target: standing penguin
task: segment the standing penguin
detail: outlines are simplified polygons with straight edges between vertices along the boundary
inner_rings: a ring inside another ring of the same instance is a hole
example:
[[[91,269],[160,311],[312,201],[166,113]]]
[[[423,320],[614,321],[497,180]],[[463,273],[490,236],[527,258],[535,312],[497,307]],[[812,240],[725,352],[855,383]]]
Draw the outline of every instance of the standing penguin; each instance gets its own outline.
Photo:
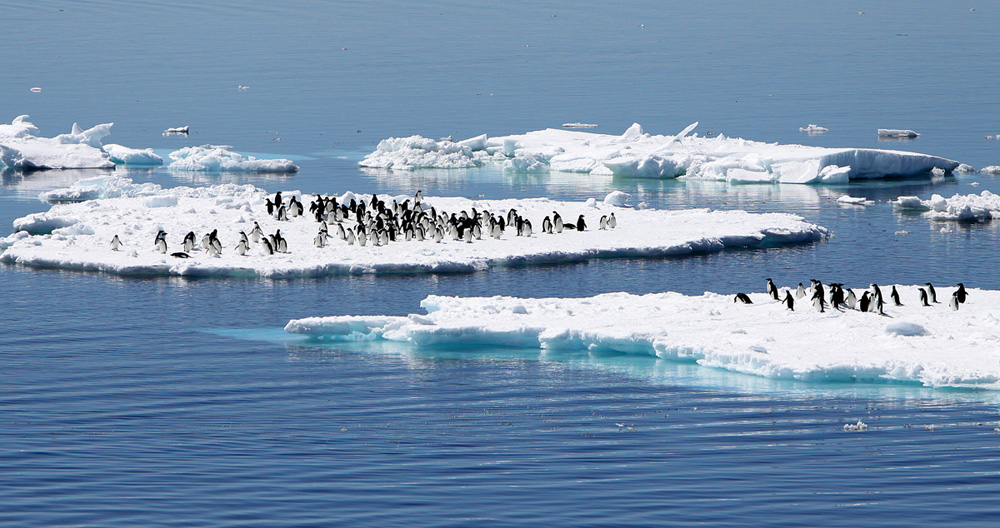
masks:
[[[958,298],[958,293],[957,291],[952,294],[952,295],[949,302],[949,306],[950,306],[952,310],[956,311],[960,308],[959,307],[960,302]]]
[[[606,230],[608,226],[608,219],[607,215],[602,215],[599,221],[599,230]]]
[[[118,235],[116,234],[113,238],[111,242],[111,249],[114,251],[119,251],[122,245]]]
[[[868,312],[870,308],[871,300],[869,292],[865,291],[862,296],[859,303],[861,313],[862,312]]]
[[[609,215],[608,222],[608,226],[613,229],[617,227],[617,222],[614,211]]]
[[[825,309],[825,303],[822,291],[818,289],[814,291],[814,292],[811,300],[815,309],[820,313],[824,313]]]
[[[254,228],[251,232],[251,238],[254,243],[258,243],[263,235],[263,232],[258,223],[255,220],[254,224]]]
[[[776,287],[771,278],[768,278],[766,282],[766,293],[774,300],[779,300],[779,296],[778,291]]]
[[[857,298],[855,294],[852,289],[848,288],[846,297],[845,302],[850,309],[855,309],[857,305]]]
[[[545,216],[542,223],[542,232],[545,233],[552,234],[553,230],[553,225],[551,220],[549,216]]]
[[[968,294],[967,293],[963,283],[958,283],[958,289],[954,293],[959,303],[965,303]]]
[[[163,230],[159,230],[154,241],[154,245],[157,251],[164,254],[167,253],[167,244],[165,238],[166,234]]]
[[[926,283],[927,288],[927,292],[929,296],[929,299],[931,303],[938,303],[937,299],[936,298],[936,292],[933,286],[929,281],[928,283]]]
[[[928,296],[927,291],[923,288],[918,288],[919,292],[920,299],[922,306],[927,307],[931,305],[928,302]]]
[[[583,231],[586,229],[586,225],[584,217],[585,216],[581,214],[578,219],[576,226],[576,227],[578,231]]]
[[[791,291],[786,289],[786,293],[785,297],[783,301],[786,306],[788,310],[794,311],[794,299],[791,293]]]
[[[891,291],[890,296],[895,306],[903,306],[903,304],[901,303],[899,295],[896,289],[895,285],[893,285]]]
[[[796,298],[801,298],[805,296],[806,295],[805,290],[802,283],[800,282],[796,290]]]
[[[185,237],[183,241],[183,251],[189,253],[193,251],[195,244],[195,235],[193,231],[190,231]]]
[[[242,239],[238,244],[234,250],[240,255],[245,256],[249,249],[249,245],[246,239]]]
[[[564,223],[561,217],[558,213],[554,211],[553,214],[553,226],[556,233],[561,233],[564,227]]]

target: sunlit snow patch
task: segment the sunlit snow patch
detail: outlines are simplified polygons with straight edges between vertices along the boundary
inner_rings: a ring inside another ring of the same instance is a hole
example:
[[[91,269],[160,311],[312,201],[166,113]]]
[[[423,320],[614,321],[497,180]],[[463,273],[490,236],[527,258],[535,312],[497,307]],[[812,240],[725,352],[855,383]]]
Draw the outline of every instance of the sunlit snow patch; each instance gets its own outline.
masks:
[[[791,312],[765,294],[750,294],[753,305],[734,303],[734,296],[709,293],[698,296],[667,293],[640,295],[612,293],[585,298],[428,297],[420,303],[426,313],[392,317],[320,317],[292,320],[285,326],[286,331],[325,340],[376,339],[409,343],[416,346],[499,345],[545,349],[608,351],[682,361],[772,378],[820,381],[914,382],[929,386],[1000,387],[1000,291],[969,289],[967,302],[956,312],[943,303],[922,307],[916,286],[896,285],[904,306],[885,306],[885,316],[848,309],[816,312],[809,303],[799,302]],[[939,284],[938,295],[947,294]]]
[[[140,149],[135,149],[116,144],[106,144],[103,149],[109,154],[111,160],[116,164],[135,166],[155,166],[162,165],[163,161],[162,157],[156,154],[152,148]]]
[[[523,266],[622,257],[659,257],[720,251],[726,248],[755,248],[814,242],[826,236],[826,229],[789,214],[699,209],[671,211],[616,207],[595,199],[584,202],[561,202],[542,198],[497,200],[438,197],[424,197],[423,208],[435,207],[438,215],[477,211],[506,216],[512,207],[535,226],[531,237],[519,236],[510,228],[497,240],[487,235],[471,241],[402,239],[377,246],[373,243],[351,245],[337,236],[339,225],[330,218],[326,248],[313,245],[320,226],[309,213],[280,222],[265,211],[266,192],[248,185],[218,185],[206,187],[162,189],[152,184],[135,184],[127,179],[89,179],[67,190],[45,194],[42,198],[51,201],[90,200],[54,205],[46,212],[28,215],[14,220],[15,233],[0,240],[0,261],[33,266],[96,271],[123,274],[294,277],[340,274],[480,271],[495,266]],[[288,243],[288,253],[266,254],[263,244],[252,244],[244,257],[235,252],[241,230],[250,235],[256,221],[266,235],[279,230]],[[223,247],[222,255],[211,256],[199,246],[186,259],[171,258],[170,253],[181,251],[183,236],[193,230],[198,240],[216,228]],[[589,227],[584,231],[568,230],[553,234],[542,233],[543,218],[558,210],[569,224],[583,215]],[[165,230],[168,252],[163,255],[153,247],[157,231]],[[600,218],[615,213],[618,227],[601,230]],[[297,195],[307,207],[314,197],[294,191],[283,194],[286,201]],[[381,196],[382,201],[402,203],[413,196]],[[343,203],[368,197],[346,193],[338,198]],[[114,252],[109,245],[117,234],[123,246]],[[357,228],[355,220],[343,220],[344,229]]]
[[[0,125],[0,166],[21,170],[61,169],[76,168],[113,168],[114,164],[109,155],[102,149],[101,140],[110,134],[112,123],[102,124],[84,130],[74,123],[71,132],[51,138],[37,137],[38,128],[27,120],[28,115],[21,115],[14,119],[10,125]]]
[[[874,149],[817,147],[758,142],[722,136],[707,138],[689,135],[696,123],[675,135],[651,135],[634,123],[621,136],[560,129],[549,129],[508,136],[490,137],[483,135],[463,141],[435,140],[420,136],[385,139],[359,163],[362,167],[396,170],[474,168],[492,164],[503,166],[507,172],[536,172],[544,170],[636,178],[685,178],[735,182],[842,183],[855,179],[917,176],[930,173],[935,168],[949,173],[959,167],[959,163],[948,159],[910,152]]]

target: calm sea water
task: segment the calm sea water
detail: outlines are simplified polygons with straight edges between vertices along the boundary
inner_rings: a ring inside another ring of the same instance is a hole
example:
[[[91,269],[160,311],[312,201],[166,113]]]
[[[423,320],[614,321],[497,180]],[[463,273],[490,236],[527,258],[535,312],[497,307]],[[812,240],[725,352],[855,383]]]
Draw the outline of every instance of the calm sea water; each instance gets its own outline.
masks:
[[[706,207],[795,212],[833,230],[832,239],[811,246],[658,260],[620,260],[472,274],[334,278],[298,281],[134,279],[0,266],[0,526],[232,526],[749,525],[790,526],[991,525],[1000,508],[1000,394],[910,386],[781,382],[648,358],[506,349],[419,350],[383,344],[315,346],[280,331],[288,319],[315,315],[412,313],[425,295],[581,296],[609,292],[760,290],[765,276],[790,284],[816,277],[850,283],[955,283],[1000,289],[995,263],[1000,238],[995,224],[946,226],[895,214],[885,201],[900,196],[1000,191],[1000,183],[987,175],[821,187],[615,180],[572,175],[506,177],[498,171],[389,173],[360,171],[355,162],[384,137],[418,133],[430,136],[518,133],[575,121],[599,123],[598,132],[619,133],[634,121],[654,133],[672,134],[697,119],[700,130],[769,141],[918,150],[980,166],[1000,164],[1000,134],[998,5],[970,2],[859,3],[826,5],[635,2],[623,7],[599,2],[479,3],[52,2],[0,3],[4,34],[0,121],[28,113],[46,136],[114,120],[112,142],[164,150],[207,143],[298,159],[303,170],[292,177],[173,175],[164,170],[129,171],[131,178],[173,186],[240,180],[273,190],[382,192],[583,199],[621,189],[658,208]],[[92,170],[4,175],[0,184],[0,227],[25,214],[46,210],[36,194],[95,174]],[[924,135],[911,143],[879,143],[874,130],[911,127]],[[835,199],[846,192],[878,201],[867,208],[839,206]],[[808,137],[797,130],[811,122],[831,128],[828,134]],[[161,137],[163,128],[191,125],[191,137]],[[865,433],[844,433],[842,425],[862,420],[870,426]]]

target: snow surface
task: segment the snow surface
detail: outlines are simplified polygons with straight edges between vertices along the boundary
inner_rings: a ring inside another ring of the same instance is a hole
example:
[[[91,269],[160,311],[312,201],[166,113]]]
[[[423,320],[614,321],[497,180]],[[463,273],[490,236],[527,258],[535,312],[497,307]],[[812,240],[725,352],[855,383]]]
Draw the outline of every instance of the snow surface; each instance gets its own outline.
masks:
[[[573,130],[549,129],[514,135],[489,138],[483,135],[465,141],[433,140],[419,135],[381,140],[375,150],[358,163],[363,167],[395,170],[473,168],[500,164],[508,172],[560,171],[633,178],[688,178],[735,182],[843,183],[851,179],[879,178],[925,174],[936,168],[949,172],[959,167],[959,163],[948,159],[911,152],[874,149],[816,147],[758,142],[722,136],[704,138],[688,134],[696,123],[675,136],[646,134],[640,125],[634,124],[620,136]]]
[[[78,168],[113,168],[114,164],[109,155],[102,149],[101,140],[109,134],[113,123],[102,124],[83,130],[75,122],[70,133],[48,138],[36,136],[38,128],[27,120],[28,115],[21,115],[14,119],[10,125],[0,125],[0,165],[19,170],[59,169]]]
[[[885,316],[853,310],[816,312],[808,303],[798,302],[794,312],[762,293],[750,294],[752,305],[734,303],[734,295],[710,293],[692,297],[672,292],[642,295],[611,293],[588,298],[428,297],[420,303],[426,313],[405,316],[321,317],[292,320],[284,327],[287,332],[328,340],[385,340],[410,343],[417,346],[505,346],[529,348],[604,351],[661,357],[765,377],[814,381],[890,381],[917,382],[927,386],[969,386],[1000,389],[1000,292],[970,289],[967,301],[957,312],[948,307],[951,289],[938,285],[939,304],[924,308],[918,301],[917,286],[897,286],[904,306],[885,306]],[[880,287],[887,295],[891,286]]]
[[[468,243],[445,238],[445,242],[399,240],[383,246],[348,244],[337,236],[337,224],[330,221],[328,246],[319,249],[312,244],[320,225],[309,215],[278,222],[263,207],[268,194],[252,186],[228,184],[194,188],[182,187],[163,189],[153,184],[136,184],[125,178],[96,178],[59,192],[44,194],[43,199],[58,201],[89,199],[84,202],[53,205],[48,212],[27,215],[14,221],[15,234],[0,239],[0,261],[31,266],[96,271],[117,274],[294,277],[340,274],[479,271],[494,266],[520,266],[620,257],[657,257],[719,251],[726,248],[763,247],[812,242],[823,239],[828,231],[795,215],[777,213],[755,214],[744,211],[678,210],[638,210],[613,206],[594,199],[583,202],[562,202],[545,199],[472,200],[458,197],[424,197],[424,206],[454,214],[475,209],[504,215],[511,207],[533,223],[534,235],[520,238],[509,228],[498,241],[488,237]],[[241,230],[250,233],[256,220],[266,235],[279,229],[288,242],[289,253],[266,255],[261,244],[252,244],[246,257],[234,252]],[[198,241],[215,228],[224,248],[221,256],[211,256],[197,247],[186,260],[169,256],[179,250],[185,234],[193,230]],[[589,226],[586,231],[541,234],[542,219],[555,209],[570,223],[583,214]],[[154,238],[160,228],[167,232],[168,254],[161,254],[154,249]],[[598,230],[600,217],[616,213],[617,229]],[[123,241],[121,251],[111,251],[110,242],[116,234]],[[412,199],[410,196],[382,197],[385,201]],[[283,192],[286,201],[300,192]],[[306,208],[314,196],[301,197]],[[345,193],[340,198],[349,202],[354,193]],[[348,229],[356,225],[352,220],[343,222]]]
[[[170,157],[173,161],[167,168],[175,171],[242,172],[261,172],[288,173],[298,171],[299,167],[290,160],[286,159],[259,159],[253,156],[247,156],[231,151],[229,146],[206,145],[197,147],[186,147],[170,153]]]
[[[894,210],[902,212],[921,212],[923,216],[932,220],[943,221],[977,221],[990,220],[1000,217],[1000,196],[985,190],[979,194],[953,195],[950,199],[934,193],[929,200],[922,200],[916,196],[900,196],[893,202]]]

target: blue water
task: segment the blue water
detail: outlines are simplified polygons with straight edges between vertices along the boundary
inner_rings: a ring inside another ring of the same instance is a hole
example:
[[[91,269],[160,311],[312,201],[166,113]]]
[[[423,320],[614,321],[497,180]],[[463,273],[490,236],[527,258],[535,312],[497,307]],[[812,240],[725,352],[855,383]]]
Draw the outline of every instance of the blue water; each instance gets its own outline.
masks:
[[[234,2],[0,2],[4,33],[0,121],[27,113],[46,136],[114,120],[112,142],[165,151],[205,143],[233,144],[240,151],[296,158],[303,170],[293,176],[173,175],[162,169],[128,171],[131,178],[170,186],[242,181],[273,190],[385,192],[500,197],[591,198],[621,189],[658,208],[706,207],[795,212],[832,230],[832,239],[808,246],[656,260],[618,260],[451,275],[344,277],[298,281],[137,279],[0,266],[0,526],[292,526],[737,525],[804,526],[993,525],[1000,488],[1000,394],[933,388],[777,381],[651,358],[509,349],[415,349],[389,344],[312,345],[281,332],[288,319],[319,315],[412,313],[427,295],[581,296],[609,292],[759,290],[766,276],[790,284],[816,277],[850,283],[955,283],[996,290],[997,224],[946,226],[895,213],[885,201],[900,196],[1000,191],[1000,182],[986,175],[820,187],[617,180],[576,175],[504,176],[500,171],[387,173],[361,171],[355,162],[385,136],[504,135],[577,121],[599,123],[598,132],[619,133],[636,120],[652,133],[672,134],[697,119],[700,131],[778,142],[917,150],[981,166],[1000,164],[1000,142],[983,138],[1000,132],[995,86],[1000,85],[1000,5],[929,2],[804,5],[784,3],[547,2],[542,4]],[[4,175],[0,181],[0,225],[45,208],[36,194],[95,174],[94,170]],[[874,133],[879,127],[912,128],[924,135],[914,142],[880,143]],[[866,208],[839,206],[835,200],[845,192],[879,202]],[[810,137],[797,131],[810,122],[831,128],[828,134]],[[163,128],[191,125],[191,137],[162,137]],[[867,422],[866,433],[846,433],[843,424]]]

